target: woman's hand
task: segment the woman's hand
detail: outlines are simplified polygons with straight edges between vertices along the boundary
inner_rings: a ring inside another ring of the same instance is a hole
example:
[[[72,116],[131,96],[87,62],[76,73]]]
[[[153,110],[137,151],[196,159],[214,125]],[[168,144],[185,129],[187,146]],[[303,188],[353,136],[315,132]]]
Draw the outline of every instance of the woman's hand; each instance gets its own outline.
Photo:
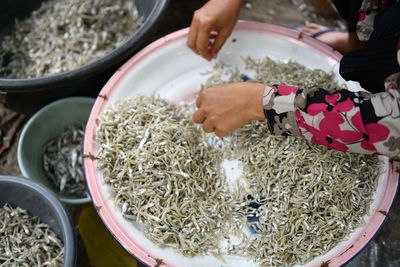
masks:
[[[194,113],[192,117],[194,122],[201,123],[205,132],[214,132],[217,136],[222,137],[226,136],[236,129],[253,120],[260,120],[265,119],[262,101],[263,101],[263,94],[265,86],[267,85],[259,83],[242,82],[240,83],[232,83],[208,88],[201,92],[196,101],[196,105],[198,109]]]
[[[190,28],[187,44],[193,51],[208,60],[215,58],[221,48],[231,33],[236,23],[243,0],[210,0],[201,8],[195,11]]]

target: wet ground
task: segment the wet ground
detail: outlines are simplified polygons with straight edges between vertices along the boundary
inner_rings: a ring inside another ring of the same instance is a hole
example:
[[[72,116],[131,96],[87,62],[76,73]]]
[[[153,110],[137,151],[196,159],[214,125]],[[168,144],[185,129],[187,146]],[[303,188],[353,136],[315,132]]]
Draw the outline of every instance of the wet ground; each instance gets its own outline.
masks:
[[[343,22],[326,5],[327,1],[321,0],[317,1],[287,0],[254,0],[247,1],[240,14],[240,19],[258,21],[276,24],[292,28],[303,25],[307,22],[314,22],[326,25],[332,27],[343,27]],[[359,267],[400,266],[400,201],[399,196],[397,196],[387,216],[386,221],[376,236],[361,253],[352,260],[347,266],[354,267]],[[20,175],[17,162],[16,156],[18,137],[22,127],[33,111],[23,114],[7,109],[2,105],[0,105],[0,136],[3,140],[0,144],[0,174],[15,175]],[[148,43],[176,30],[189,26],[193,12],[198,8],[202,6],[206,1],[202,0],[193,0],[189,1],[181,0],[170,0],[170,4],[161,22],[146,43]],[[79,252],[77,266],[90,266],[82,240],[79,238],[78,247]],[[78,216],[81,210],[81,206],[68,206],[74,218],[75,225],[78,221]],[[0,94],[0,99],[6,106],[10,106],[12,100],[6,96]],[[321,4],[318,6],[314,6],[308,5],[312,2]],[[7,148],[2,152],[1,147]]]

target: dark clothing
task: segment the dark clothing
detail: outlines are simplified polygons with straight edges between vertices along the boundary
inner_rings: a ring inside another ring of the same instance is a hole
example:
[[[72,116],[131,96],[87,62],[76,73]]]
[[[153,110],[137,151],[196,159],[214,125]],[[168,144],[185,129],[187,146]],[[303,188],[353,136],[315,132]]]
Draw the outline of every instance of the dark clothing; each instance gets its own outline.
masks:
[[[385,91],[384,81],[389,75],[400,71],[400,67],[396,58],[397,48],[397,44],[400,37],[400,3],[396,1],[381,1],[383,6],[378,9],[373,25],[373,30],[365,48],[352,52],[343,56],[340,65],[340,74],[344,79],[349,80],[358,81],[363,88],[373,93]],[[356,31],[358,21],[360,16],[360,9],[363,1],[357,0],[334,0],[333,2],[342,16],[348,23],[348,31]],[[368,15],[369,10],[365,11]]]

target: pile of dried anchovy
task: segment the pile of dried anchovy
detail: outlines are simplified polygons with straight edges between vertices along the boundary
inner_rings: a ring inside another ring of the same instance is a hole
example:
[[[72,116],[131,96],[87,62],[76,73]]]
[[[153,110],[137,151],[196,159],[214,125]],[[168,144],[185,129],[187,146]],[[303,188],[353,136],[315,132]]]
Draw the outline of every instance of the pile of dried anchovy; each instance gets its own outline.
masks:
[[[86,64],[103,56],[119,46],[129,38],[141,26],[143,19],[139,16],[134,0],[93,0],[89,1],[77,0],[66,1],[62,0],[49,0],[44,2],[38,10],[32,12],[31,16],[21,21],[16,20],[15,24],[10,35],[5,37],[0,46],[0,77],[7,78],[33,78],[68,71]]]
[[[96,134],[98,165],[102,173],[104,181],[110,185],[114,193],[115,201],[126,218],[142,222],[150,239],[158,245],[174,247],[178,252],[191,256],[206,254],[221,256],[229,254],[250,257],[267,266],[288,266],[299,263],[305,263],[329,250],[356,228],[363,224],[363,218],[368,212],[376,186],[379,172],[379,160],[375,157],[340,152],[312,144],[301,138],[269,136],[266,123],[255,121],[234,132],[229,138],[218,140],[212,138],[191,122],[190,107],[176,107],[157,97],[134,96],[130,99],[114,104],[102,114]],[[317,85],[334,90],[340,88],[333,80],[333,75],[319,70],[310,70],[295,62],[279,63],[267,58],[257,60],[246,58],[246,69],[256,74],[253,80],[270,84],[277,83],[289,85]],[[206,86],[241,80],[244,74],[218,63],[212,72]],[[240,181],[231,188],[220,163],[225,159],[237,159],[243,171]],[[244,227],[251,227],[257,233],[252,235],[245,234]],[[231,234],[242,242],[231,242]]]
[[[39,218],[32,216],[25,210],[18,207],[13,209],[9,204],[5,204],[0,210],[0,266],[62,266],[64,261],[64,247],[62,242],[50,228],[48,225],[40,222]]]
[[[232,200],[224,185],[225,179],[220,170],[220,152],[202,139],[202,131],[196,127],[190,118],[159,97],[138,96],[115,104],[99,117],[100,124],[96,133],[98,148],[99,165],[106,183],[111,185],[115,201],[125,218],[144,223],[149,238],[159,245],[173,247],[188,256],[217,252],[219,243],[224,234],[224,230],[230,228],[227,223],[234,212],[231,204]]]
[[[239,71],[239,70],[227,65],[222,62],[218,62],[214,65],[212,70],[202,73],[209,76],[203,87],[204,88],[225,83],[241,81],[243,76],[246,76],[254,82],[261,82],[272,85],[273,84],[282,84],[292,86],[296,86],[304,88],[309,88],[320,87],[332,91],[348,87],[344,84],[338,85],[334,78],[334,73],[328,73],[320,69],[309,70],[303,65],[292,60],[287,63],[283,63],[275,61],[268,57],[265,57],[261,59],[256,59],[249,57],[243,59],[245,65],[245,69],[251,74],[247,75]]]
[[[234,143],[234,153],[240,156],[240,160],[243,171],[243,178],[247,185],[242,192],[242,200],[248,204],[247,217],[257,216],[260,220],[247,223],[258,233],[245,240],[241,247],[243,254],[258,259],[262,264],[270,266],[285,266],[299,263],[303,264],[328,251],[349,234],[364,223],[363,218],[368,212],[372,196],[375,189],[379,172],[379,163],[376,157],[350,153],[343,153],[321,146],[312,144],[301,138],[274,136],[268,134],[268,128],[264,122],[254,122],[247,125],[236,132],[230,141]]]
[[[270,135],[266,122],[253,121],[233,133],[225,143],[226,157],[239,159],[243,172],[243,179],[246,183],[245,190],[240,191],[242,200],[247,203],[247,217],[257,216],[260,220],[248,222],[248,226],[259,233],[244,239],[242,245],[237,247],[237,251],[260,261],[262,265],[273,266],[288,266],[299,263],[303,264],[326,252],[364,223],[363,217],[368,214],[380,169],[378,157],[341,152],[310,143],[302,138],[276,136]],[[267,57],[260,59],[244,58],[246,69],[251,73],[256,73],[254,80],[268,84],[282,84],[306,88],[321,87],[331,91],[346,87],[335,84],[333,73],[327,73],[321,70],[310,70],[296,62],[280,63]],[[209,86],[229,82],[239,81],[244,74],[223,65],[216,64],[205,86]],[[220,77],[227,77],[223,81]]]
[[[43,165],[45,172],[45,174],[58,190],[64,195],[74,197],[85,197],[87,191],[83,169],[83,163],[82,158],[83,148],[84,130],[85,124],[80,125],[72,125],[63,130],[62,134],[51,140],[46,144],[43,156]]]

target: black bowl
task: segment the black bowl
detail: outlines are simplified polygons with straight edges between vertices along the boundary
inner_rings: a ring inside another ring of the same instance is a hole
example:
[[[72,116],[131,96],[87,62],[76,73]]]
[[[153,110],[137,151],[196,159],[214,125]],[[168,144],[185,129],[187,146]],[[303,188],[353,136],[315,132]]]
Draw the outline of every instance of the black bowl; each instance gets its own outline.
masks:
[[[0,207],[3,207],[7,203],[14,207],[19,207],[28,211],[31,215],[39,217],[42,222],[48,224],[52,231],[54,231],[62,241],[64,246],[64,267],[71,267],[75,266],[76,258],[76,239],[74,229],[69,216],[65,208],[54,194],[44,186],[32,180],[15,176],[6,176],[0,175]]]
[[[156,24],[159,20],[167,6],[169,0],[134,0],[138,9],[140,15],[144,16],[144,22],[136,32],[124,43],[120,46],[104,56],[92,62],[78,68],[62,73],[41,77],[25,79],[8,79],[0,78],[0,92],[6,92],[7,95],[21,100],[26,107],[34,105],[34,102],[38,102],[37,108],[51,101],[61,97],[68,96],[81,91],[86,92],[99,91],[105,83],[117,69],[124,62],[140,49],[142,45],[155,29]],[[32,11],[39,8],[41,4],[44,0],[6,0],[0,2],[0,10],[6,11],[1,13],[0,20],[0,43],[3,36],[8,34],[15,18],[21,19],[29,16]],[[17,110],[24,109],[18,106],[10,108]],[[24,100],[29,99],[29,102]]]

